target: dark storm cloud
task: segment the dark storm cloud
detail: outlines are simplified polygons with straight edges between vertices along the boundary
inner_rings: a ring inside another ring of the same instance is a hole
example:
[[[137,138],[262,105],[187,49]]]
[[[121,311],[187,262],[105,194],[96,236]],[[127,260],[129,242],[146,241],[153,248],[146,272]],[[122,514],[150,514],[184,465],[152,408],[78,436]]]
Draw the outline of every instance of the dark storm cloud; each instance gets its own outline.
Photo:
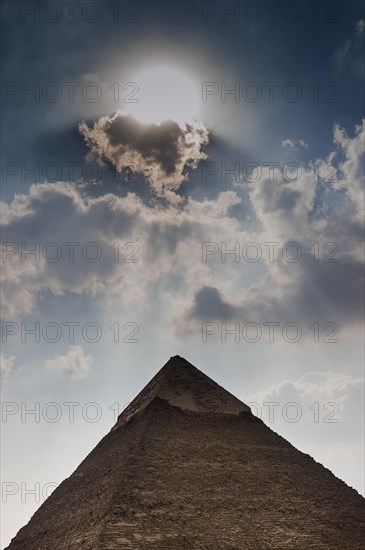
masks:
[[[95,121],[91,128],[83,121],[79,127],[81,132],[90,148],[90,157],[95,159],[99,162],[109,161],[115,168],[119,172],[128,167],[134,172],[143,174],[150,183],[155,193],[160,196],[168,195],[172,191],[176,191],[187,177],[186,167],[196,168],[200,160],[207,158],[202,149],[204,145],[208,143],[208,131],[201,122],[193,121],[182,127],[176,122],[169,120],[164,121],[159,124],[142,124],[132,117],[117,112],[114,116],[104,116]]]
[[[181,130],[178,124],[170,120],[162,122],[160,125],[152,124],[146,126],[129,116],[119,116],[105,125],[105,134],[109,137],[110,145],[116,147],[120,146],[129,147],[135,150],[142,156],[148,160],[160,164],[166,175],[171,175],[175,170],[175,166],[181,158],[178,143],[181,134]]]
[[[204,286],[196,292],[194,299],[194,303],[190,314],[192,318],[203,320],[222,320],[222,321],[234,319],[237,314],[237,308],[224,299],[217,288],[208,286]]]
[[[303,256],[297,264],[278,263],[273,271],[268,274],[261,284],[251,287],[244,298],[238,290],[237,297],[228,299],[215,287],[202,286],[195,294],[192,304],[185,317],[186,322],[219,321],[263,322],[268,321],[307,323],[315,321],[324,322],[336,322],[339,326],[349,325],[361,321],[363,313],[364,281],[364,267],[363,262],[349,255],[343,255],[337,263],[315,263],[313,257],[308,254]]]

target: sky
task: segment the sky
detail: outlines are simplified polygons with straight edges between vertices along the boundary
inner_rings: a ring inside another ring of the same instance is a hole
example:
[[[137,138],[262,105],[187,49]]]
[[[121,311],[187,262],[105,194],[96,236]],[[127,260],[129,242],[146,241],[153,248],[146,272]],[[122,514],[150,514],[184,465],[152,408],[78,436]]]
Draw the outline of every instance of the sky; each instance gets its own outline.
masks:
[[[181,355],[241,399],[274,430],[364,495],[363,215],[364,211],[364,6],[362,2],[259,2],[131,1],[77,2],[72,8],[63,2],[30,2],[4,1],[1,5],[2,46],[1,207],[2,212],[1,353],[2,415],[2,549],[28,520],[52,489],[71,473],[112,426],[121,411],[173,355]]]

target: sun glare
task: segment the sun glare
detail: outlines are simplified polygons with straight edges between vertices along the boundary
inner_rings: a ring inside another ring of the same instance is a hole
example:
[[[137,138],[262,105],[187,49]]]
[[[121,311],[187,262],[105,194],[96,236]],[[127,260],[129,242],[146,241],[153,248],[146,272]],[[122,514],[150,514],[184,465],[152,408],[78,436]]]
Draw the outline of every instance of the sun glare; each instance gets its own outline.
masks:
[[[137,102],[133,103],[125,103],[123,107],[126,112],[136,118],[143,123],[159,123],[166,119],[170,119],[182,124],[198,116],[200,102],[199,99],[199,87],[190,77],[179,70],[168,66],[154,66],[145,69],[134,75],[131,80],[138,85],[138,90],[134,96]]]

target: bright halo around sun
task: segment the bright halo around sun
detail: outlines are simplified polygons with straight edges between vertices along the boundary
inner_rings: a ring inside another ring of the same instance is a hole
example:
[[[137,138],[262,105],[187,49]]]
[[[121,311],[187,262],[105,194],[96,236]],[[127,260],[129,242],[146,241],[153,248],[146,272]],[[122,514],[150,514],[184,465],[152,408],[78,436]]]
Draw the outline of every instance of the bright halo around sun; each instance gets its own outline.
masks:
[[[190,120],[198,117],[200,102],[200,94],[199,85],[183,72],[173,67],[160,65],[149,67],[134,75],[132,79],[138,86],[138,90],[133,97],[138,102],[132,103],[125,103],[123,107],[126,112],[145,124],[155,123],[159,124],[164,120],[171,119],[183,125]]]

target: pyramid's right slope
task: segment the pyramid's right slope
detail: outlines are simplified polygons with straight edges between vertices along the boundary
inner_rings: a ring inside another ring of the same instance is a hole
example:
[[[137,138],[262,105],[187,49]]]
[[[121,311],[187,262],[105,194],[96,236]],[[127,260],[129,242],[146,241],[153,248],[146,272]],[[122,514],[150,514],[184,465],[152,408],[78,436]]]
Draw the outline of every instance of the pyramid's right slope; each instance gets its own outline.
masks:
[[[57,488],[10,544],[9,550],[70,550],[164,549],[169,550],[197,549],[278,550],[359,550],[364,548],[365,534],[365,499],[309,456],[300,452],[255,417],[246,406],[183,359],[177,356],[169,361],[123,413],[114,427],[80,465],[74,473]]]

